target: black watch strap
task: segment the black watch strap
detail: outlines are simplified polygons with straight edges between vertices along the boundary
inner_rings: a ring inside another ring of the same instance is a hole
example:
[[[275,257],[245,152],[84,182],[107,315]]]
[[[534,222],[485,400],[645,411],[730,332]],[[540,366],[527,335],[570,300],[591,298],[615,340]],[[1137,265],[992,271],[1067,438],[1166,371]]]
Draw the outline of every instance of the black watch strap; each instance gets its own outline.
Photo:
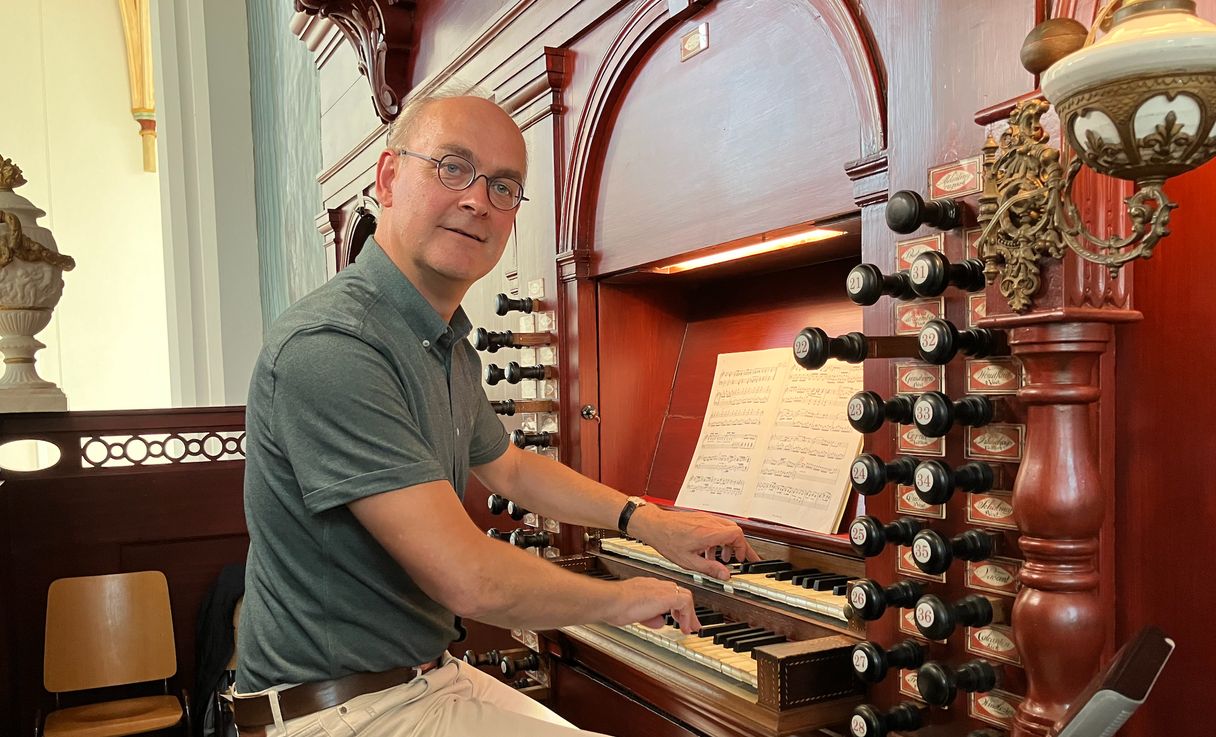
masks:
[[[635,497],[630,497],[622,509],[618,519],[618,531],[624,536],[629,536],[627,531],[629,522],[636,509],[644,503],[639,504]]]

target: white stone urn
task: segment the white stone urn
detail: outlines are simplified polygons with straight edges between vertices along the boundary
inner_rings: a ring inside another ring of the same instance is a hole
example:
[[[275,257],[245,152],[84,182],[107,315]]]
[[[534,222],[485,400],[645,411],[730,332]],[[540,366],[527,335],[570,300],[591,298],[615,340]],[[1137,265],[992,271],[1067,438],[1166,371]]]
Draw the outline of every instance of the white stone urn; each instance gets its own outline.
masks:
[[[0,351],[4,356],[5,369],[0,381],[0,412],[63,411],[67,409],[66,395],[53,383],[40,378],[35,367],[35,353],[46,346],[33,337],[50,323],[54,308],[61,298],[63,287],[62,272],[72,270],[76,264],[72,258],[59,253],[51,232],[36,223],[46,213],[12,190],[25,182],[20,169],[10,160],[0,156]]]

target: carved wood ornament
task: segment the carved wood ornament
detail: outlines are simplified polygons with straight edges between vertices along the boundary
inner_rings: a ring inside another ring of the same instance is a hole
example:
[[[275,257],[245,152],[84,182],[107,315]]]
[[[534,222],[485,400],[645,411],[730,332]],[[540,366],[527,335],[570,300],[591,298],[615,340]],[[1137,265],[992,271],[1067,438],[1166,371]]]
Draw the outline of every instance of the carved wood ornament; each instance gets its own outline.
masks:
[[[373,104],[379,118],[386,123],[390,122],[399,114],[403,100],[411,88],[412,55],[415,45],[414,39],[415,5],[414,0],[295,0],[295,10],[327,18],[336,24],[358,53],[360,71],[371,83]]]

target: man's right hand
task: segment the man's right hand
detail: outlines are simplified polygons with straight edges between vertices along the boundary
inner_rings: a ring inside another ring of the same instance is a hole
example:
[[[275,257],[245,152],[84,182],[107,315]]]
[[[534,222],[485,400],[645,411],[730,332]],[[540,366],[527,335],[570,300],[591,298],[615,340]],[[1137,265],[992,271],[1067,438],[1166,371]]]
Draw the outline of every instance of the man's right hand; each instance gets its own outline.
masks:
[[[655,628],[663,626],[665,615],[669,613],[676,619],[682,632],[689,634],[699,630],[701,626],[694,613],[694,601],[691,592],[672,581],[646,577],[636,577],[622,580],[619,585],[621,593],[616,606],[604,619],[606,623],[619,626],[636,623]]]

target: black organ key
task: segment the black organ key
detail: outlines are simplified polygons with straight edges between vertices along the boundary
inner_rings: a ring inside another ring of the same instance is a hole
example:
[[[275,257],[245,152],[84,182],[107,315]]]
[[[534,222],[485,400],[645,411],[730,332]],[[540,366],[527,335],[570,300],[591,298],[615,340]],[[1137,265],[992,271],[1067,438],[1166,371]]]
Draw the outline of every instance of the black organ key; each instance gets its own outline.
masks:
[[[789,639],[784,636],[772,633],[763,636],[750,638],[741,639],[734,642],[730,649],[736,652],[753,652],[755,648],[760,646],[785,642]]]
[[[885,274],[874,264],[863,263],[853,268],[849,273],[846,280],[846,291],[851,301],[859,305],[866,306],[875,304],[882,296],[888,295],[901,300],[912,299],[917,296],[912,287],[908,272],[900,271],[890,275]]]
[[[505,379],[506,375],[502,368],[494,364],[488,364],[485,369],[484,376],[485,383],[491,386],[496,385]]]
[[[915,619],[918,630],[927,638],[933,640],[945,640],[960,626],[980,627],[1005,621],[1005,607],[1000,601],[979,595],[972,594],[963,597],[954,604],[948,604],[936,595],[925,595],[917,601],[915,609]]]
[[[995,406],[992,399],[979,395],[968,395],[954,402],[941,392],[928,392],[919,396],[913,404],[912,421],[923,434],[929,437],[940,437],[946,435],[956,423],[963,426],[980,427],[993,421],[995,413]]]
[[[961,353],[966,356],[976,358],[998,355],[1008,355],[1007,335],[1005,330],[976,328],[959,331],[951,322],[941,319],[931,319],[923,326],[917,338],[919,355],[926,362],[938,365],[944,365]]]
[[[869,704],[864,704],[855,708],[849,723],[851,737],[884,737],[897,731],[906,732],[920,730],[924,725],[928,710],[912,701],[903,701],[888,711],[884,712]]]
[[[506,381],[511,384],[517,384],[526,379],[533,379],[538,380],[554,378],[556,374],[556,370],[554,366],[538,364],[531,366],[522,366],[517,362],[512,361],[508,364],[504,374]]]
[[[970,292],[982,290],[986,282],[984,274],[984,262],[979,259],[967,259],[961,262],[952,264],[944,255],[936,251],[926,251],[915,258],[908,270],[909,279],[912,290],[921,297],[935,297],[941,295],[951,286]]]
[[[840,337],[831,338],[821,328],[809,327],[800,331],[793,344],[795,360],[801,367],[811,370],[821,368],[830,357],[852,363],[859,363],[869,358],[915,357],[917,350],[917,338],[912,336],[889,336],[869,337],[859,332],[852,332]]]
[[[947,707],[953,703],[958,692],[977,693],[987,692],[997,687],[1000,680],[1000,673],[990,662],[980,659],[974,659],[964,663],[955,669],[937,662],[926,663],[918,669],[917,687],[925,701],[932,706]]]
[[[792,565],[788,561],[780,560],[762,560],[764,561],[746,562],[741,565],[740,573],[745,574],[756,574],[787,570],[792,569]]]
[[[814,580],[810,588],[816,591],[831,591],[841,584],[845,584],[849,581],[856,578],[843,575],[838,575]]]
[[[853,648],[851,657],[854,671],[862,680],[871,683],[877,683],[883,680],[890,669],[906,669],[917,668],[925,662],[927,650],[924,645],[914,639],[906,639],[888,650],[883,649],[879,644],[868,641],[860,643]]]
[[[762,628],[749,626],[742,629],[736,630],[729,632],[720,632],[713,635],[713,643],[728,647],[736,640],[769,633]]]
[[[554,432],[542,432],[534,433],[526,432],[521,429],[517,429],[511,432],[511,440],[514,445],[520,448],[531,447],[538,447],[542,448],[551,447],[556,447],[558,444],[558,434]]]
[[[885,401],[875,391],[861,391],[851,397],[847,406],[847,415],[850,425],[860,433],[870,433],[879,430],[888,421],[900,424],[910,424],[913,420],[914,398],[907,395],[898,395]]]
[[[820,570],[816,568],[792,569],[775,572],[768,575],[779,581],[788,581],[794,577],[809,574],[820,573]]]
[[[924,596],[924,588],[922,584],[909,580],[900,581],[884,588],[871,579],[863,579],[852,584],[848,591],[849,604],[859,618],[868,621],[878,620],[889,607],[911,608]]]
[[[911,483],[918,462],[912,457],[899,457],[889,462],[885,462],[875,454],[865,453],[858,456],[851,465],[850,474],[853,489],[863,495],[873,495],[881,492],[887,484],[893,482],[907,484]]]
[[[923,521],[911,518],[900,518],[885,525],[875,517],[867,515],[856,518],[850,525],[849,530],[850,542],[854,550],[864,557],[873,557],[879,555],[885,548],[887,543],[906,546],[911,544],[913,537],[926,526]]]
[[[941,460],[925,460],[918,464],[913,474],[912,482],[918,496],[927,504],[943,504],[950,500],[956,490],[962,490],[969,493],[990,491],[994,484],[994,474],[991,464],[984,462],[968,462],[953,470]]]
[[[495,306],[495,311],[497,315],[504,316],[512,311],[518,311],[527,314],[532,313],[534,309],[539,308],[539,300],[535,300],[531,298],[513,299],[509,298],[505,293],[500,293],[496,295]]]
[[[699,637],[706,638],[719,634],[739,631],[750,628],[748,624],[744,622],[730,622],[705,626],[697,633]]]
[[[885,217],[888,227],[894,232],[901,234],[910,234],[923,225],[927,225],[942,230],[950,230],[961,225],[964,207],[959,200],[946,198],[925,200],[919,193],[911,190],[900,190],[890,195],[886,206]]]
[[[997,537],[995,533],[972,529],[956,535],[948,540],[940,533],[934,530],[926,529],[917,533],[912,542],[912,556],[916,565],[924,572],[933,575],[946,573],[954,559],[969,561],[980,561],[991,557],[995,548]]]

